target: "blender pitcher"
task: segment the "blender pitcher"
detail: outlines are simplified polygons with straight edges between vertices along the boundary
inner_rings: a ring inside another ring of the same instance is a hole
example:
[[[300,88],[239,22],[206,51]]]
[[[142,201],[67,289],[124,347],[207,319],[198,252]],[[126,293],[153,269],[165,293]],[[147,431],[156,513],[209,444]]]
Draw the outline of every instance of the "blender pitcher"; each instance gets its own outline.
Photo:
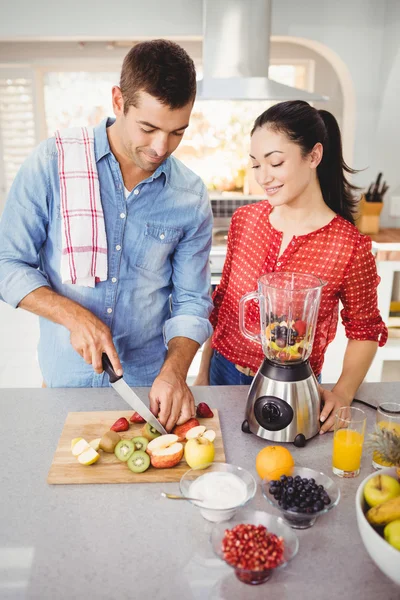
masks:
[[[242,297],[239,304],[239,324],[242,335],[262,345],[265,358],[251,385],[246,410],[246,419],[242,426],[243,431],[252,432],[265,439],[284,442],[293,442],[300,446],[305,444],[305,440],[314,436],[319,430],[320,399],[317,382],[308,360],[312,350],[322,289],[325,283],[317,277],[309,274],[280,272],[263,275],[258,281],[258,291],[249,293]],[[254,323],[256,310],[254,303],[259,304],[259,314],[260,332],[251,331],[246,324],[246,317]]]

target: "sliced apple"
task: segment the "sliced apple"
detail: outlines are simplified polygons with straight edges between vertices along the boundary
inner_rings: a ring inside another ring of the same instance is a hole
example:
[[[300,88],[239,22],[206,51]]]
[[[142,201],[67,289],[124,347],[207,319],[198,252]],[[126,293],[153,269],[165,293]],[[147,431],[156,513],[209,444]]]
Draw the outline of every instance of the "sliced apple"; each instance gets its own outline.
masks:
[[[196,418],[192,418],[183,424],[177,425],[173,428],[172,433],[177,435],[179,439],[178,441],[182,442],[185,441],[186,434],[193,428],[197,427],[201,424],[199,422]]]
[[[150,455],[155,451],[163,449],[168,447],[177,442],[178,442],[178,436],[174,434],[166,434],[158,437],[149,442],[145,451]]]
[[[186,434],[186,438],[187,440],[195,438],[201,435],[206,431],[206,427],[202,425],[199,425],[199,426],[191,428]]]
[[[72,449],[72,454],[76,457],[80,455],[83,452],[91,448],[87,441],[82,438],[77,442],[74,445]]]
[[[82,437],[78,437],[73,439],[72,438],[71,445],[71,452],[73,448],[76,443],[83,439]]]
[[[89,442],[89,445],[96,451],[98,451],[100,446],[100,442],[101,438],[97,438]]]
[[[202,437],[206,438],[208,441],[212,442],[215,440],[216,434],[214,430],[206,430],[203,435]]]
[[[152,466],[156,468],[169,468],[173,467],[178,464],[181,460],[183,456],[184,451],[182,443],[177,442],[167,447],[157,449],[152,451],[150,457]]]
[[[84,451],[78,456],[78,460],[81,464],[86,465],[90,465],[94,463],[98,460],[100,456],[98,452],[96,452],[93,448],[89,446],[89,449]]]
[[[206,441],[212,442],[215,440],[216,434],[213,430],[206,430],[206,426],[198,426],[200,427],[195,427],[189,430],[186,436],[186,440],[196,439],[200,444]]]

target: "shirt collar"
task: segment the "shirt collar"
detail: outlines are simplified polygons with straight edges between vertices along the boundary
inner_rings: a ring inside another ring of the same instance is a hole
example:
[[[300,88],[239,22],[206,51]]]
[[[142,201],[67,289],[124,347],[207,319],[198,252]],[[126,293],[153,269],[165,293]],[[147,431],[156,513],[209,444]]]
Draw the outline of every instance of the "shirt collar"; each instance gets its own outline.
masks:
[[[105,156],[112,153],[109,143],[106,129],[115,122],[115,118],[105,118],[94,128],[95,150],[95,156],[96,162],[100,161]],[[168,181],[171,168],[171,157],[168,157],[145,182],[150,182],[158,178],[163,173],[166,181]]]

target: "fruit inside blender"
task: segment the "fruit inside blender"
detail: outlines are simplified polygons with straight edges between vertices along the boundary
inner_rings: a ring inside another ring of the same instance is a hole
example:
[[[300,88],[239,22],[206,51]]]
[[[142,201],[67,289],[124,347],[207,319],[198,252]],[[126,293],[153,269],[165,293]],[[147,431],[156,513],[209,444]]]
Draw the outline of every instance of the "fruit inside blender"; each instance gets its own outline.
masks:
[[[287,315],[279,315],[271,314],[265,333],[267,347],[266,354],[270,359],[283,363],[289,362],[302,361],[306,359],[306,355],[312,339],[311,332],[311,326],[307,327],[307,322],[298,317],[289,319]]]

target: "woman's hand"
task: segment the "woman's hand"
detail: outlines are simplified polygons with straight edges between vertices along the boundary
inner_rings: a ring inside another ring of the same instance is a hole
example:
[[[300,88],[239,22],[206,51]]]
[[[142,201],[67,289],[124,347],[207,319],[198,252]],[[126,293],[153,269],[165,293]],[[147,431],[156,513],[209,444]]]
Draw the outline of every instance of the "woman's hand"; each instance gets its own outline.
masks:
[[[208,386],[210,385],[209,380],[209,376],[208,372],[204,373],[199,372],[193,384],[193,386]]]
[[[343,406],[350,406],[351,400],[340,395],[333,390],[331,391],[323,388],[319,385],[319,390],[321,394],[321,399],[323,404],[323,408],[321,412],[320,419],[322,425],[319,433],[323,434],[328,431],[333,431],[334,429],[335,414],[338,409]]]

